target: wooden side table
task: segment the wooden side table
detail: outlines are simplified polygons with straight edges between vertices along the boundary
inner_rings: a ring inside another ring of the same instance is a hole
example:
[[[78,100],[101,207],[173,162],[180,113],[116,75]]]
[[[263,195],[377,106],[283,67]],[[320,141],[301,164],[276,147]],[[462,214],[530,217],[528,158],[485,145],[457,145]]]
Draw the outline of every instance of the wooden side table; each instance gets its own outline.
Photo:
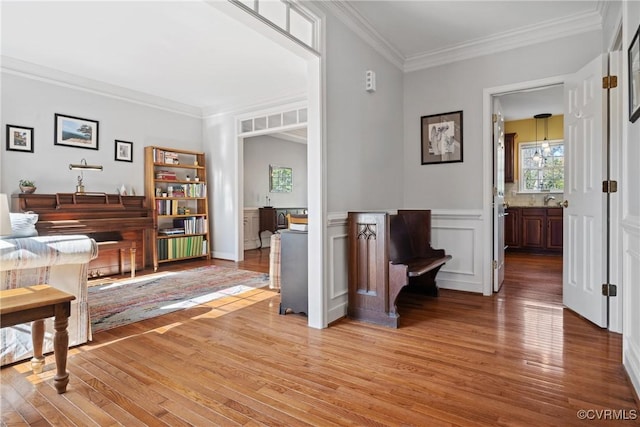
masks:
[[[17,288],[0,291],[0,319],[1,327],[7,327],[32,321],[32,339],[34,356],[32,360],[32,368],[35,375],[42,372],[45,359],[43,355],[44,325],[44,319],[54,316],[54,353],[57,371],[54,377],[54,386],[59,394],[65,393],[69,380],[69,375],[66,371],[67,358],[69,338],[67,329],[70,312],[70,305],[75,296],[47,285],[36,285],[31,287]]]

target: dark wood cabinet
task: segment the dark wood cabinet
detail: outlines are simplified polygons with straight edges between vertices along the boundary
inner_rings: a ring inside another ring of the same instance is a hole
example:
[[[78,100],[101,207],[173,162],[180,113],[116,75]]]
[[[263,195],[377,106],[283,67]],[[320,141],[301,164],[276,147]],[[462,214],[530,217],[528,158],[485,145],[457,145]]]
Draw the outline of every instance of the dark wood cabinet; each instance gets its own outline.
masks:
[[[514,164],[515,160],[515,147],[516,143],[517,133],[509,133],[505,134],[505,138],[504,142],[505,144],[504,159],[505,163],[504,180],[505,182],[512,183],[514,182],[515,166]]]
[[[520,248],[521,244],[520,231],[520,227],[521,219],[520,221],[521,209],[519,208],[507,208],[505,212],[506,213],[505,220],[505,229],[504,233],[505,245],[509,248],[515,249],[516,248]]]
[[[563,243],[563,212],[562,208],[528,207],[513,207],[506,210],[508,214],[505,219],[505,243],[507,249],[539,252],[548,251],[555,252],[562,251]]]
[[[562,208],[549,208],[547,211],[547,232],[546,247],[549,249],[562,250],[563,246],[563,212]]]
[[[546,222],[546,214],[544,208],[536,209],[538,208],[524,208],[522,211],[522,237],[521,246],[525,248],[542,249],[544,248],[544,226]]]
[[[307,208],[287,208],[261,207],[259,210],[259,220],[258,235],[260,239],[260,247],[262,247],[261,233],[264,231],[270,231],[272,234],[279,230],[288,228],[287,214],[307,214]]]

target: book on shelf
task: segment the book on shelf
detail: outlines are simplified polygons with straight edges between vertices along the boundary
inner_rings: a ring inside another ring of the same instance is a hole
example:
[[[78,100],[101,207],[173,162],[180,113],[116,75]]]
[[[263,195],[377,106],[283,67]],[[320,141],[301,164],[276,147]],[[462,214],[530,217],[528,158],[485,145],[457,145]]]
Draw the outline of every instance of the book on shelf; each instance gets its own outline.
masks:
[[[207,254],[207,242],[203,236],[188,236],[184,237],[179,237],[168,239],[157,240],[158,258],[161,260],[168,260],[208,255]]]
[[[155,178],[161,180],[170,180],[174,181],[178,179],[177,178],[176,172],[172,171],[163,170],[159,170],[155,172]]]
[[[153,159],[155,163],[175,164],[179,164],[179,160],[178,153],[170,151],[163,150],[159,148],[153,148]]]
[[[185,229],[183,228],[163,228],[158,230],[158,233],[162,235],[176,235],[185,234]]]

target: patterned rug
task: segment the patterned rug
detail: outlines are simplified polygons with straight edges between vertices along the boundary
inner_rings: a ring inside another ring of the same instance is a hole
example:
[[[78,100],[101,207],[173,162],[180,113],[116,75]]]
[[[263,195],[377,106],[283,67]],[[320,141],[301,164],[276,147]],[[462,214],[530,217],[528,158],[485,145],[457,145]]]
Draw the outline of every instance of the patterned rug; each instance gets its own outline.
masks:
[[[121,279],[88,286],[88,298],[92,328],[94,333],[169,313],[191,307],[226,296],[238,294],[253,289],[269,285],[268,275],[244,270],[227,268],[218,266],[208,266],[179,272],[165,272],[142,276],[131,279]]]

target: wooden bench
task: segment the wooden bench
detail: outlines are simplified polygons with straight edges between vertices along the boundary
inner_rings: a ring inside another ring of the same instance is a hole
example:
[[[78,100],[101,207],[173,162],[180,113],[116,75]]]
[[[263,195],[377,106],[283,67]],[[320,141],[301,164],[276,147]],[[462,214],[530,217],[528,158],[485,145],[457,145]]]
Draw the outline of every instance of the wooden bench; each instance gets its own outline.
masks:
[[[32,333],[33,351],[32,368],[35,375],[42,372],[45,359],[43,355],[44,325],[44,319],[54,316],[54,353],[56,364],[56,374],[54,378],[54,386],[59,394],[65,393],[69,379],[69,375],[66,371],[67,357],[69,338],[67,329],[71,303],[75,296],[46,285],[37,285],[29,287],[17,288],[0,291],[0,319],[1,327],[7,327],[32,321]]]
[[[111,240],[107,241],[97,241],[99,252],[111,250],[119,250],[119,273],[124,275],[125,267],[125,251],[129,250],[130,262],[130,274],[131,278],[135,278],[136,264],[136,244],[135,240]]]
[[[435,278],[441,267],[452,258],[441,249],[432,249],[431,244],[431,212],[427,210],[399,210],[396,215],[378,212],[348,212],[349,265],[349,291],[348,314],[351,318],[397,328],[399,323],[396,301],[400,291],[404,288],[411,292],[419,292],[434,296],[438,294]]]

